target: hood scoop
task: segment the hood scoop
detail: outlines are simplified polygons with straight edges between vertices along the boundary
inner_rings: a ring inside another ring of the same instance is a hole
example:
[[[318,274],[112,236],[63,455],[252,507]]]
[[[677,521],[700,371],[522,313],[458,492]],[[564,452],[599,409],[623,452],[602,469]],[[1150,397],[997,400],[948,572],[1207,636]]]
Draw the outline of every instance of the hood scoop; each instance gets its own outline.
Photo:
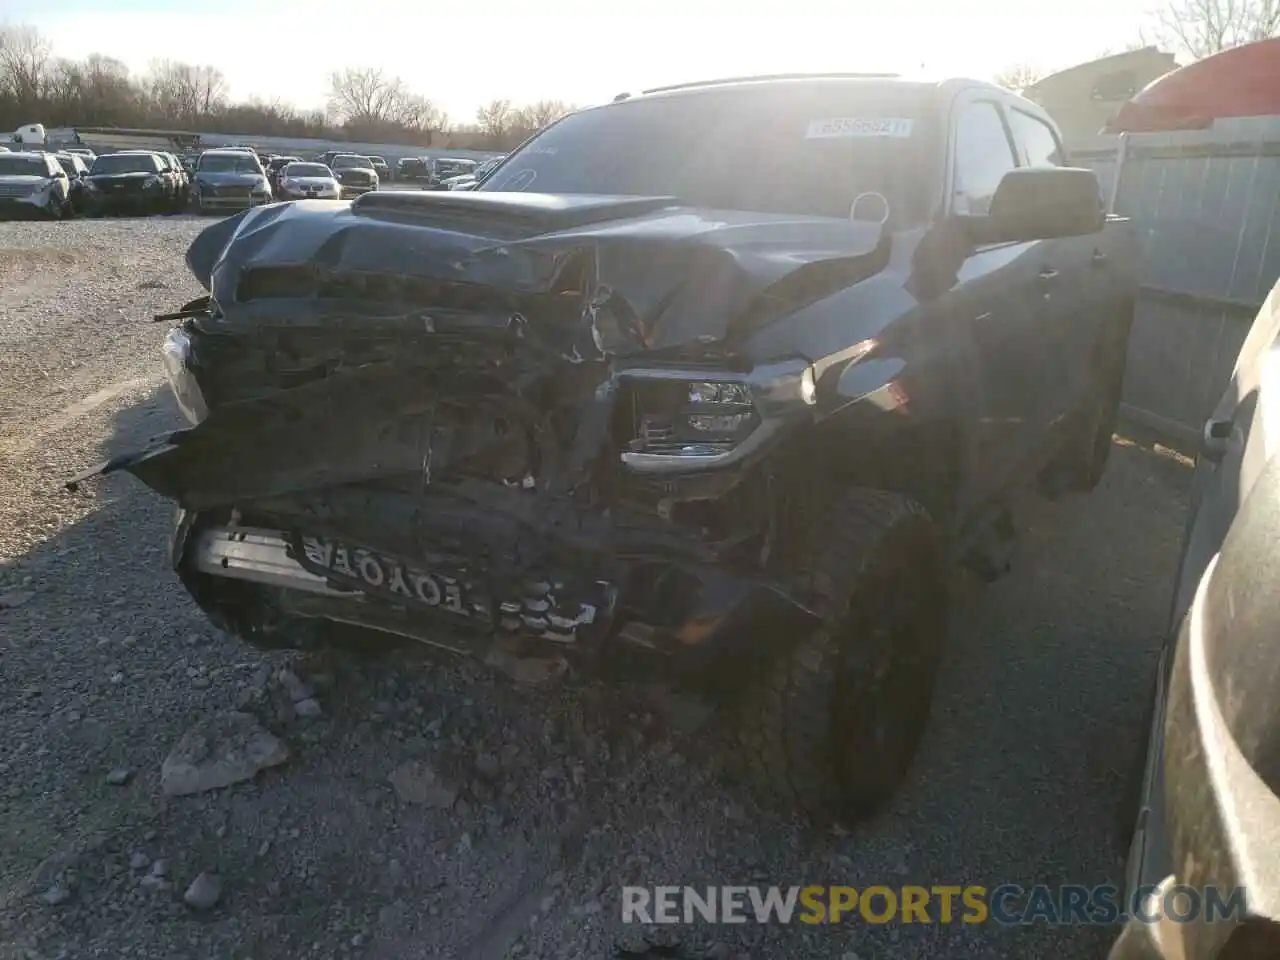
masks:
[[[518,192],[507,193],[376,191],[357,198],[351,205],[352,214],[362,217],[400,221],[498,239],[516,239],[539,236],[608,221],[637,217],[679,204],[674,197],[654,197],[534,194]]]

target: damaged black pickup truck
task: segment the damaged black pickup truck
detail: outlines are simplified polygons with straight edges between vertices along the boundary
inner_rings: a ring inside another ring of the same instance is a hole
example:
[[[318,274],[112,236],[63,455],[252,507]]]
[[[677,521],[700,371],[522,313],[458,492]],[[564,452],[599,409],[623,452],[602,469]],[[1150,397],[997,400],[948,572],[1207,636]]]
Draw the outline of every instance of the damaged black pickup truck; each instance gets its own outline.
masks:
[[[1126,223],[1107,219],[1096,175],[1066,165],[1056,129],[1039,107],[987,84],[836,76],[712,82],[650,92],[567,116],[516,150],[475,192],[369,193],[352,202],[304,201],[261,207],[211,226],[191,245],[186,262],[210,295],[185,307],[163,348],[173,391],[193,425],[86,474],[126,470],[180,506],[172,561],[192,596],[216,623],[259,646],[303,646],[355,625],[483,656],[492,643],[536,657],[550,652],[604,676],[658,676],[741,707],[744,755],[760,783],[820,822],[852,822],[883,805],[905,774],[925,724],[945,632],[947,564],[984,537],[1010,491],[1049,476],[1060,491],[1096,485],[1110,449],[1134,300],[1134,244]]]

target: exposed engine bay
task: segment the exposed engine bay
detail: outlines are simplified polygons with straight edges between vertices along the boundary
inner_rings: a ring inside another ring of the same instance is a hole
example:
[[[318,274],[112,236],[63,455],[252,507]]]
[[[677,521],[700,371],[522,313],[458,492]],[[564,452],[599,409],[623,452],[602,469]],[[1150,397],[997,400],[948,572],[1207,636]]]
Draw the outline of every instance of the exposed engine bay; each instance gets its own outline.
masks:
[[[466,652],[495,633],[598,653],[606,637],[646,654],[690,653],[746,628],[781,632],[812,621],[804,600],[771,572],[788,509],[805,509],[805,496],[779,496],[780,489],[803,490],[804,458],[771,455],[804,439],[792,426],[815,419],[813,370],[804,356],[755,361],[739,348],[744,332],[879,270],[888,254],[880,226],[744,214],[741,221],[711,220],[663,198],[539,197],[534,195],[379,193],[345,204],[308,201],[250,211],[209,227],[191,246],[187,265],[211,294],[157,320],[177,323],[164,344],[165,364],[178,405],[193,425],[83,475],[126,470],[181,507],[174,562],[205,609],[271,601],[272,614],[359,624]],[[200,577],[254,585],[255,601],[192,584]]]

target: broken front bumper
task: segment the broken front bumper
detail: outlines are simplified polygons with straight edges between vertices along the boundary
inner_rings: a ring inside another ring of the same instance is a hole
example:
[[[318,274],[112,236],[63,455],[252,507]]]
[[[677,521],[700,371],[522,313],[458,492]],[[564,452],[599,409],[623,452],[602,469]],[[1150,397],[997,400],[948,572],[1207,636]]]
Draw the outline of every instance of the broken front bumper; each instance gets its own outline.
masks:
[[[668,678],[686,678],[704,687],[738,683],[743,671],[765,664],[791,640],[816,626],[814,614],[775,585],[726,572],[706,562],[584,553],[580,542],[572,545],[573,560],[564,552],[549,553],[517,569],[493,557],[478,531],[475,557],[459,558],[453,548],[407,559],[362,546],[332,549],[333,541],[282,529],[206,523],[202,514],[179,509],[173,541],[172,562],[189,583],[190,573],[256,584],[269,592],[284,613],[356,625],[403,636],[458,653],[482,655],[494,639],[522,640],[531,651],[601,661]],[[447,523],[480,530],[464,508]],[[513,554],[525,549],[514,543]]]

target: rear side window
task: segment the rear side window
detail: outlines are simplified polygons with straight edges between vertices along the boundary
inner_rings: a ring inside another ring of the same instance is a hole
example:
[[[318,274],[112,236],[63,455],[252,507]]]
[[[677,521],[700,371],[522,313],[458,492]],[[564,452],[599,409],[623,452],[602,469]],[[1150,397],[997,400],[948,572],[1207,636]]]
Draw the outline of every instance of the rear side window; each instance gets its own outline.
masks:
[[[991,101],[978,101],[961,107],[956,130],[954,180],[954,210],[961,215],[981,216],[989,213],[991,201],[1003,176],[1017,166],[1017,160],[997,104]]]
[[[1023,164],[1032,167],[1066,166],[1064,153],[1053,130],[1039,118],[1016,108],[1009,111],[1008,115],[1013,134],[1022,155]]]

